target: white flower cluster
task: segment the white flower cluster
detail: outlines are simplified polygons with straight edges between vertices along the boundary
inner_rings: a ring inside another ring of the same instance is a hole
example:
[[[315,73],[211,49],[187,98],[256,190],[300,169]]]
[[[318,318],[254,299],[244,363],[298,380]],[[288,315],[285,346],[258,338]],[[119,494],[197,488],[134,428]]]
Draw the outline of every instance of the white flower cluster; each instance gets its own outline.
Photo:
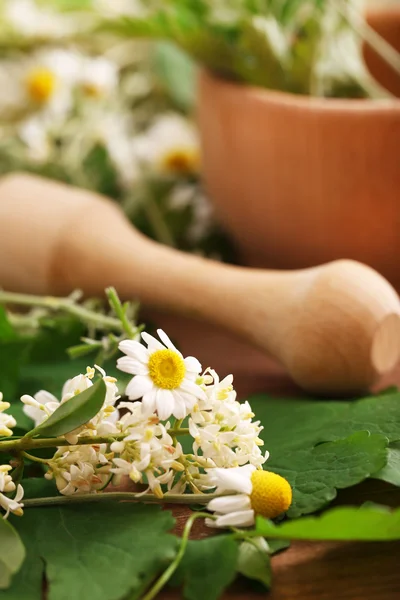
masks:
[[[119,348],[126,355],[118,359],[117,367],[133,376],[124,393],[130,401],[120,401],[116,379],[106,375],[103,369],[97,366],[67,381],[63,387],[61,400],[43,390],[32,396],[21,396],[25,412],[38,426],[73,398],[91,387],[96,374],[102,378],[106,387],[104,402],[100,410],[92,419],[61,437],[53,457],[45,460],[25,453],[27,459],[47,463],[46,479],[54,480],[60,494],[67,496],[100,492],[110,484],[119,485],[122,478],[128,478],[136,484],[143,484],[141,494],[151,493],[160,499],[166,494],[201,493],[214,490],[218,493],[243,493],[234,500],[230,498],[210,502],[210,510],[216,510],[216,526],[232,522],[245,525],[254,520],[258,505],[269,511],[272,505],[259,500],[258,490],[269,489],[274,474],[259,479],[258,473],[265,474],[260,468],[269,456],[261,452],[260,423],[253,420],[254,415],[248,402],[238,403],[231,375],[221,380],[215,371],[209,368],[204,371],[196,357],[184,357],[162,330],[158,330],[159,340],[145,332],[141,333],[144,344],[131,339],[120,342]],[[15,491],[16,486],[8,472],[13,467],[4,464],[0,473],[0,505],[9,513],[21,514],[23,490],[19,484],[15,498],[11,499],[3,494]],[[0,402],[0,419],[2,435],[10,436],[16,420],[3,412],[10,404]],[[275,504],[280,505],[275,495]]]

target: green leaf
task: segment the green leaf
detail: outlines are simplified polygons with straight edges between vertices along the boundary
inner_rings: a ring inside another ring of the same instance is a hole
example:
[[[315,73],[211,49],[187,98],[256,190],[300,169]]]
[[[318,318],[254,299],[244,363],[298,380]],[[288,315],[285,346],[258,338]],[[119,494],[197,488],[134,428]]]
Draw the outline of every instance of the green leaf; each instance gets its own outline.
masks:
[[[0,559],[0,589],[2,590],[6,589],[10,586],[12,578],[20,569],[25,559],[25,548],[20,537],[11,524],[2,518],[0,518],[0,544],[1,548]]]
[[[345,439],[321,444],[315,447],[287,452],[280,457],[275,457],[273,464],[267,463],[267,469],[275,472],[286,478],[293,487],[293,500],[292,505],[288,512],[288,516],[292,518],[319,510],[335,498],[337,494],[337,490],[355,485],[367,478],[384,466],[387,460],[387,439],[383,436],[366,432],[358,432]]]
[[[311,447],[319,443],[342,439],[358,431],[367,431],[380,434],[388,438],[390,442],[400,441],[400,392],[388,393],[378,396],[372,396],[360,400],[347,402],[286,399],[272,399],[265,395],[257,395],[250,399],[253,410],[264,426],[261,436],[273,459],[284,451],[304,447]]]
[[[164,85],[167,92],[170,97],[180,110],[190,111],[194,105],[196,94],[196,68],[194,63],[190,57],[184,52],[171,43],[165,42],[161,42],[155,45],[154,60],[155,70],[159,78]]]
[[[238,544],[231,535],[220,535],[198,541],[189,541],[186,552],[173,580],[173,585],[184,585],[183,596],[186,600],[217,600],[225,589],[235,579],[238,556]]]
[[[106,394],[106,386],[103,379],[99,379],[94,385],[67,401],[60,405],[58,409],[44,422],[28,433],[29,437],[40,435],[42,437],[56,437],[72,431],[86,423],[98,413],[103,405]]]
[[[268,589],[271,587],[271,568],[269,550],[268,546],[262,538],[259,539],[255,538],[252,540],[246,540],[241,543],[239,547],[239,551],[237,567],[237,572],[250,579],[256,580],[260,582]]]
[[[43,576],[45,576],[48,587],[47,600],[119,600],[141,588],[144,578],[158,576],[173,559],[176,553],[176,538],[167,533],[175,524],[170,512],[161,510],[157,507],[123,503],[102,505],[84,505],[59,508],[43,508],[27,509],[22,519],[13,518],[24,541],[27,549],[27,556],[19,577],[15,579],[9,590],[0,593],[0,600],[42,600]]]
[[[400,443],[393,443],[388,449],[388,457],[387,464],[379,471],[373,475],[373,478],[381,480],[394,485],[400,487]]]
[[[276,525],[271,521],[258,516],[255,532],[260,535],[277,538],[307,540],[346,541],[387,541],[400,539],[400,508],[392,511],[386,507],[374,505],[358,507],[338,507],[328,510],[320,516],[305,517],[297,520],[288,521],[280,525]]]

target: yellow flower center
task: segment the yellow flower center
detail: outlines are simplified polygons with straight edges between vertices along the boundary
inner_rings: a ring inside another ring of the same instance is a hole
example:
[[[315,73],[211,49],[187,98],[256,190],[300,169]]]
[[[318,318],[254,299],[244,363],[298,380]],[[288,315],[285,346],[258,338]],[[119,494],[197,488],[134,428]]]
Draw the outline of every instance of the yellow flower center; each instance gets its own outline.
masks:
[[[260,470],[257,470],[252,473],[251,479],[252,485],[252,491],[250,497],[252,507],[256,514],[262,515],[266,518],[270,519],[274,518],[287,511],[291,504],[292,500],[292,490],[290,484],[282,477],[274,473]]]
[[[184,361],[181,356],[172,350],[166,349],[164,350],[158,350],[151,354],[148,365],[149,371],[149,375],[157,387],[171,390],[179,387],[183,381],[186,371]]]
[[[56,85],[56,77],[54,73],[45,68],[36,68],[29,73],[26,82],[27,88],[29,96],[36,102],[41,103],[47,102],[54,92]]]
[[[172,149],[163,156],[161,160],[161,168],[166,172],[179,175],[187,174],[196,172],[199,170],[200,162],[199,152],[195,149],[182,147],[183,148],[176,148]]]

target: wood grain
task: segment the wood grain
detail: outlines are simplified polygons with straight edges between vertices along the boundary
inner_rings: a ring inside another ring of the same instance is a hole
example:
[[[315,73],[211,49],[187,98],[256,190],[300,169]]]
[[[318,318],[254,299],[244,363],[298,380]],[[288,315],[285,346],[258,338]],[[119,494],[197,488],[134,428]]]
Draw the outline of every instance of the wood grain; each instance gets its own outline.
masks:
[[[273,600],[393,600],[400,599],[400,542],[390,543],[343,543],[300,542],[292,544],[289,550],[272,558],[274,579],[272,591],[268,594],[250,589],[248,583],[239,579],[223,596],[224,600],[256,600],[264,597]],[[282,396],[299,396],[303,395],[285,375],[282,369],[262,354],[213,328],[156,314],[152,319],[165,328],[179,343],[184,353],[197,355],[204,366],[213,365],[222,376],[231,371],[235,377],[235,386],[242,398],[257,392],[267,392]],[[359,504],[368,500],[392,506],[400,506],[400,490],[377,481],[370,480],[357,487],[341,491],[334,504]],[[176,532],[180,533],[190,511],[185,508],[171,507],[177,520]],[[380,388],[400,382],[400,368],[378,383]],[[193,538],[198,539],[211,534],[199,520],[193,528]],[[182,597],[179,590],[165,590],[158,597],[163,600],[176,600]]]

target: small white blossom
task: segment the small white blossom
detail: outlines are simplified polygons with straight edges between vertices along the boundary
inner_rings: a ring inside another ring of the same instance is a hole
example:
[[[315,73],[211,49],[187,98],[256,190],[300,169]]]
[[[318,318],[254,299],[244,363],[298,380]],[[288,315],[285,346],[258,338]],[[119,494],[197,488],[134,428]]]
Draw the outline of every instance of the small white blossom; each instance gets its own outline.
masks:
[[[0,436],[8,437],[13,435],[12,428],[17,425],[15,418],[13,416],[6,413],[4,411],[9,409],[11,405],[7,402],[3,402],[3,395],[0,391]]]
[[[94,98],[101,98],[109,95],[116,90],[118,83],[118,69],[116,64],[106,58],[100,57],[94,58],[86,58],[83,62],[80,74],[79,81],[83,91],[88,96]]]
[[[10,493],[15,491],[16,487],[12,478],[8,473],[13,468],[9,465],[0,465],[0,505],[6,512],[3,518],[7,518],[10,512],[20,517],[23,513],[23,504],[21,503],[24,493],[22,486],[18,483],[16,494],[12,499],[4,495],[4,493]]]
[[[93,446],[87,445],[73,447],[59,448],[53,458],[48,463],[49,470],[45,476],[48,479],[55,479],[56,484],[60,493],[64,495],[68,495],[92,493],[105,486],[110,477],[111,469],[111,465],[106,454],[106,445]]]
[[[198,172],[200,168],[200,146],[197,132],[193,124],[187,119],[177,114],[168,114],[158,118],[148,131],[134,140],[136,155],[143,165],[156,173],[166,176],[173,176],[192,175]]]
[[[236,400],[236,393],[233,387],[233,376],[229,375],[221,381],[215,371],[208,369],[203,376],[203,384],[206,394],[206,400],[199,401],[191,413],[189,421],[190,434],[194,439],[193,450],[195,455],[200,454],[214,463],[218,467],[233,467],[242,466],[248,463],[258,467],[262,465],[268,458],[268,453],[262,454],[260,447],[264,443],[259,437],[262,427],[259,421],[252,421],[254,415],[248,402],[240,403]]]
[[[142,337],[149,347],[146,348],[138,342],[130,340],[124,340],[119,345],[120,350],[127,355],[118,360],[117,365],[120,370],[135,375],[126,388],[126,394],[132,401],[142,398],[143,412],[146,416],[156,412],[161,420],[167,420],[172,414],[178,419],[184,419],[192,409],[198,399],[206,399],[205,391],[196,383],[196,379],[202,367],[195,357],[184,358],[164,332],[160,328],[157,332],[162,342],[143,331]]]
[[[140,402],[122,402],[119,407],[128,409],[126,414],[120,420],[117,425],[121,431],[128,434],[123,441],[111,443],[111,450],[119,455],[113,459],[114,466],[112,472],[120,476],[125,475],[135,482],[143,482],[143,475],[147,478],[149,489],[159,497],[164,496],[160,485],[171,483],[175,476],[176,471],[181,471],[185,468],[177,461],[182,455],[182,448],[179,443],[175,444],[166,427],[159,422],[159,418],[154,414],[147,416],[142,412],[142,406]]]

